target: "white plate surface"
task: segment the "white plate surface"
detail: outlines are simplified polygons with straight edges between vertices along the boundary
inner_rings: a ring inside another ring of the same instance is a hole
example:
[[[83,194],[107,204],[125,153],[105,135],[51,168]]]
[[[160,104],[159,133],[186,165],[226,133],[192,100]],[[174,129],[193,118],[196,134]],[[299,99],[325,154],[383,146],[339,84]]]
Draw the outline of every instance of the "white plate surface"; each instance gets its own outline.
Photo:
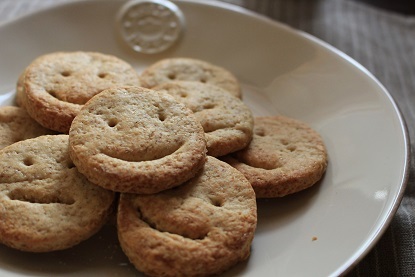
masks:
[[[166,57],[183,56],[202,59],[229,69],[238,77],[243,86],[244,100],[256,115],[269,115],[282,114],[305,121],[321,134],[327,146],[330,162],[323,180],[311,189],[285,198],[258,201],[258,225],[250,259],[227,272],[224,276],[333,276],[346,272],[366,254],[384,232],[399,205],[406,184],[408,168],[408,137],[402,118],[388,92],[367,70],[342,53],[310,36],[237,7],[211,1],[175,1],[185,15],[186,27],[183,37],[175,47],[161,54],[147,56],[130,51],[117,35],[116,14],[123,1],[99,1],[95,2],[77,2],[43,11],[0,26],[0,100],[2,105],[13,104],[15,84],[21,71],[37,56],[48,52],[83,50],[112,54],[128,61],[139,71],[155,61]],[[130,264],[118,246],[115,229],[111,226],[105,228],[93,238],[72,249],[48,254],[23,253],[0,246],[0,276],[91,276],[141,276]]]

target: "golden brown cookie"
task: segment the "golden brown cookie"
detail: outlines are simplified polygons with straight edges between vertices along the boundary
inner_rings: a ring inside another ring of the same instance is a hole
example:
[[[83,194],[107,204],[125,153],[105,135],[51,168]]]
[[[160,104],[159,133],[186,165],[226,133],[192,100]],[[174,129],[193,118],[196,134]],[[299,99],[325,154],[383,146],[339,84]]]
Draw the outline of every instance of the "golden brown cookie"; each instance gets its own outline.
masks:
[[[143,87],[152,88],[160,84],[176,80],[189,81],[194,81],[216,85],[227,91],[232,95],[242,99],[242,95],[240,85],[236,77],[229,71],[223,68],[201,60],[186,58],[169,58],[158,61],[150,66],[141,73],[140,78]]]
[[[47,128],[64,133],[68,133],[71,122],[82,106],[93,96],[108,88],[120,86],[128,86],[139,85],[138,75],[132,66],[126,62],[114,56],[93,52],[82,52],[58,52],[44,55],[34,60],[26,69],[24,73],[24,88],[25,96],[21,97],[23,105],[34,119]]]
[[[56,132],[45,128],[32,119],[23,108],[12,106],[4,106],[0,108],[0,149],[19,141],[44,135],[51,134],[56,134]]]
[[[327,153],[322,139],[320,135],[306,124],[297,120],[282,116],[276,116],[272,117],[259,117],[255,118],[253,139],[247,148],[228,155],[222,159],[243,173],[250,182],[256,193],[257,198],[265,198],[280,197],[300,191],[313,185],[321,179],[326,169],[328,162]]]
[[[0,150],[0,243],[16,249],[32,252],[46,252],[69,248],[92,236],[104,225],[113,205],[114,193],[103,189],[90,183],[74,166],[68,155],[68,135],[56,135],[52,136],[43,136],[19,142]]]
[[[193,177],[205,162],[206,150],[206,143],[202,127],[193,114],[185,105],[178,102],[170,95],[140,87],[126,87],[106,90],[91,99],[82,109],[73,122],[69,133],[70,139],[70,151],[72,159],[82,173],[92,182],[105,188],[120,192],[145,193],[153,193],[176,186]]]
[[[227,164],[209,156],[203,169],[199,174],[181,186],[152,195],[121,194],[118,210],[117,226],[120,243],[123,250],[134,265],[140,271],[151,276],[206,276],[220,273],[228,269],[237,263],[249,257],[251,244],[253,239],[257,221],[255,194],[250,184],[242,174]]]
[[[165,91],[175,97],[178,101],[183,103],[192,110],[204,129],[206,135],[208,155],[219,157],[244,148],[248,145],[252,138],[253,126],[253,117],[249,108],[239,99],[227,93],[219,87],[212,85],[198,82],[186,81],[173,81],[154,87],[155,90]]]

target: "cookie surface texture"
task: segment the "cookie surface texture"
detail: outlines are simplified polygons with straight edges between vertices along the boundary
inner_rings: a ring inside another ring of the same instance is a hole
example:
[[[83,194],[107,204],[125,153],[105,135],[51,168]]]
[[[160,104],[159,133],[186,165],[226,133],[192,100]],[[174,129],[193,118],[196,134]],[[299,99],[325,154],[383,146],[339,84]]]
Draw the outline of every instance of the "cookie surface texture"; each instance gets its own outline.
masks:
[[[206,164],[198,175],[181,186],[152,195],[121,194],[118,210],[118,236],[123,250],[138,270],[150,276],[207,276],[220,273],[228,269],[237,263],[248,258],[257,222],[255,194],[250,184],[242,174],[227,164],[213,157],[208,156]]]
[[[43,135],[55,134],[56,132],[43,127],[30,117],[27,112],[23,108],[12,106],[4,106],[0,108],[0,149],[19,141],[36,137]]]
[[[203,129],[190,110],[166,93],[159,92],[139,87],[127,87],[106,90],[89,101],[74,120],[69,133],[71,156],[74,162],[82,173],[86,175],[90,181],[105,188],[120,192],[143,193],[153,193],[176,186],[193,177],[204,164],[206,155],[206,142]]]
[[[126,62],[114,56],[93,52],[58,52],[47,54],[36,59],[27,67],[24,73],[24,90],[23,105],[31,116],[42,125],[50,129],[64,133],[68,133],[71,122],[82,106],[92,97],[105,89],[118,86],[130,86],[139,85],[138,75],[132,66]]]
[[[313,185],[321,179],[327,167],[328,161],[327,152],[322,139],[320,135],[306,124],[297,120],[282,116],[276,116],[272,117],[259,117],[255,118],[253,139],[248,147],[242,150],[231,154],[222,159],[243,173],[250,182],[256,193],[257,198],[267,198],[280,197],[300,191]]]
[[[253,127],[253,117],[250,109],[238,98],[232,96],[219,87],[213,85],[196,82],[186,81],[174,81],[157,86],[153,89],[165,91],[175,97],[178,101],[183,103],[192,110],[204,129],[206,135],[208,155],[219,157],[246,147],[252,139]]]
[[[236,77],[230,72],[223,68],[201,60],[186,58],[170,58],[161,60],[151,65],[141,73],[140,78],[143,87],[152,88],[160,84],[176,80],[189,81],[194,81],[216,85],[227,91],[232,95],[241,99],[242,95],[240,85]]]
[[[70,160],[68,150],[68,135],[55,135],[51,136],[43,136],[19,142],[0,150],[0,165],[2,169],[0,173],[0,242],[10,247],[24,251],[35,252],[46,252],[65,249],[73,246],[90,237],[98,231],[106,222],[114,200],[114,193],[103,189],[89,182],[84,176],[79,173]]]

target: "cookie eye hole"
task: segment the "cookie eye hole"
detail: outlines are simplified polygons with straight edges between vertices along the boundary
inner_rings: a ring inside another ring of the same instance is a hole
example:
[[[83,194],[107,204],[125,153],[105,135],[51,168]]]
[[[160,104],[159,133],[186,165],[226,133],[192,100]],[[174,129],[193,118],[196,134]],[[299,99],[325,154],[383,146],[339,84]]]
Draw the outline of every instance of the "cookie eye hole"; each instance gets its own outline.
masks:
[[[159,112],[158,115],[159,120],[163,122],[164,121],[165,121],[167,117],[166,116],[163,112]]]
[[[290,146],[287,147],[287,148],[290,152],[294,152],[296,149],[296,147],[292,145]]]
[[[256,135],[262,137],[266,136],[265,135],[265,131],[262,129],[257,128],[257,130],[256,128],[254,132],[255,134]]]
[[[206,83],[207,81],[208,80],[204,77],[203,76],[200,80],[201,83]]]
[[[206,104],[202,107],[205,109],[212,109],[216,106],[212,103],[207,103],[209,104]]]
[[[113,118],[108,121],[108,126],[112,128],[116,126],[118,124],[118,120]]]
[[[175,80],[176,78],[176,74],[172,73],[170,73],[166,76],[171,80]]]
[[[155,102],[154,107],[157,109],[155,113],[158,114],[155,116],[157,116],[159,120],[163,122],[164,121],[167,119],[167,116],[163,108],[163,107],[160,106],[160,104],[156,103]]]
[[[63,77],[67,77],[71,75],[72,74],[68,71],[65,71],[61,72],[61,74]]]
[[[23,164],[26,166],[32,166],[34,163],[33,159],[31,157],[27,157],[23,160]]]
[[[98,76],[100,78],[105,78],[107,75],[107,73],[99,73]]]
[[[211,197],[210,200],[211,204],[214,206],[218,207],[222,207],[224,203],[223,199],[215,197]]]
[[[180,92],[180,97],[185,98],[189,95],[188,94],[184,92]]]

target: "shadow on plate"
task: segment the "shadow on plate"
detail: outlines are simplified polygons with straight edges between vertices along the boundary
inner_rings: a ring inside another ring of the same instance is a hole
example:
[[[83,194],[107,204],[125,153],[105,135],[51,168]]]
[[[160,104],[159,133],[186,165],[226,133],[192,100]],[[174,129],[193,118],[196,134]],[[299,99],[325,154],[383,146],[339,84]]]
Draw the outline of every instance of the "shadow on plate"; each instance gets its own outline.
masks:
[[[122,251],[119,245],[115,226],[108,224],[99,232],[91,238],[70,249],[48,253],[33,253],[23,252],[0,245],[0,273],[5,272],[13,273],[17,275],[28,276],[43,276],[47,275],[54,276],[58,275],[65,276],[76,276],[92,274],[104,275],[137,276],[137,271],[130,264],[127,258]]]

